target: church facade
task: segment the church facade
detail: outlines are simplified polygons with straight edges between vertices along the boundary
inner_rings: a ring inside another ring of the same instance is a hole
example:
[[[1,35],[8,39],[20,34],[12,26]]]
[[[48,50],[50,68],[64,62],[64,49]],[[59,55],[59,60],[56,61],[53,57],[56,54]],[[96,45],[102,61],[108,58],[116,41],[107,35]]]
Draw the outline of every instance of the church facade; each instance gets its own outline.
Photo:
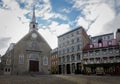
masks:
[[[5,54],[3,55],[1,61],[2,59],[2,68],[3,74],[25,74],[33,72],[43,74],[49,74],[50,64],[50,53],[51,49],[47,42],[45,40],[39,33],[37,30],[38,30],[38,23],[36,22],[35,11],[34,9],[33,11],[32,22],[31,20],[29,27],[30,25],[30,28],[29,33],[25,35],[22,39],[15,44],[16,43],[12,43],[9,47]]]

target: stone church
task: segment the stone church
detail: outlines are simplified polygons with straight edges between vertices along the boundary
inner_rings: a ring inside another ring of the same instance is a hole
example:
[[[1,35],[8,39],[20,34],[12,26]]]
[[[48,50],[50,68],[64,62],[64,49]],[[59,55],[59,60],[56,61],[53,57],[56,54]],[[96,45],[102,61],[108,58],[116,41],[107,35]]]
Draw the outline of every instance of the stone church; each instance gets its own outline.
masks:
[[[29,28],[29,33],[27,34],[20,40],[16,43],[11,43],[8,49],[4,55],[3,55],[1,60],[3,61],[1,63],[3,74],[14,74],[12,75],[17,74],[15,75],[24,74],[34,73],[45,74],[49,74],[50,66],[50,53],[51,49],[47,42],[45,40],[39,33],[37,30],[38,30],[38,23],[36,22],[35,11],[34,9],[33,12],[32,20],[29,25],[30,29]]]

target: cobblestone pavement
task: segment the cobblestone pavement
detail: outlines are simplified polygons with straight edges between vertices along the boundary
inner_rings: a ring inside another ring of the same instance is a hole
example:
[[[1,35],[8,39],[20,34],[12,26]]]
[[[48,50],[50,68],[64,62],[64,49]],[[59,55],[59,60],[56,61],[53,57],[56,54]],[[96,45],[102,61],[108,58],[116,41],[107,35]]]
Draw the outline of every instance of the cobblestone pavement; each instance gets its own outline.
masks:
[[[110,76],[91,76],[75,75],[35,75],[31,76],[0,76],[0,84],[120,84],[120,77]]]

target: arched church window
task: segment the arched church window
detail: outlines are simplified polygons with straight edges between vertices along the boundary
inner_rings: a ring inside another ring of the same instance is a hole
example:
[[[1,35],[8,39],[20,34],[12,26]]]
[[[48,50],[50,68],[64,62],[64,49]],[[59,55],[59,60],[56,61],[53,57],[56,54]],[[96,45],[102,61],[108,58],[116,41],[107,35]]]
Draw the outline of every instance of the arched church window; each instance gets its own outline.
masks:
[[[38,46],[37,42],[35,41],[33,41],[32,44],[32,48],[36,49]]]
[[[48,58],[49,57],[45,56],[43,58],[43,65],[48,65]]]
[[[25,55],[21,54],[19,56],[19,63],[22,64],[24,63],[24,56]]]

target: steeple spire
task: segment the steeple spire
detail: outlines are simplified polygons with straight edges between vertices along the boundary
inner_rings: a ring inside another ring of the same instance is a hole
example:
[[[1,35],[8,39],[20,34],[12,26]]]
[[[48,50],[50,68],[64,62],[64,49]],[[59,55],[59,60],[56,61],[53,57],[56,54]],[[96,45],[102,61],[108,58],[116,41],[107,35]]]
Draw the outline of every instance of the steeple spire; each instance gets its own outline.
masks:
[[[33,11],[32,22],[36,23],[34,22],[36,22],[35,11],[35,7],[33,7]]]
[[[33,31],[34,30],[38,30],[37,26],[38,28],[38,23],[36,21],[35,11],[35,7],[33,7],[33,11],[32,20],[29,25],[30,29],[29,27],[29,32]]]

